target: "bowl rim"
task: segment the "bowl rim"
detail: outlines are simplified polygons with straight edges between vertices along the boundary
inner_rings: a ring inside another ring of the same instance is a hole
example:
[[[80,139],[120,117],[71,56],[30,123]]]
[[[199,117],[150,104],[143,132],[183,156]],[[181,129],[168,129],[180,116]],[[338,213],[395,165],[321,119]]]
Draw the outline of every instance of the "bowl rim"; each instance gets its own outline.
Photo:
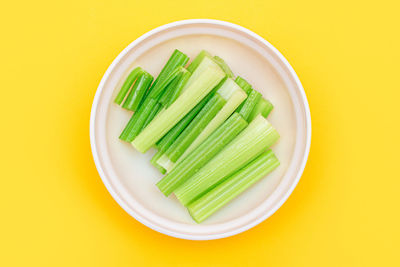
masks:
[[[93,157],[96,168],[102,180],[108,191],[117,203],[131,216],[144,225],[158,232],[172,237],[190,240],[207,240],[220,239],[238,234],[250,229],[267,219],[278,210],[289,197],[298,183],[303,173],[309,154],[311,143],[311,116],[308,101],[303,87],[295,71],[283,55],[272,45],[262,37],[250,30],[234,23],[212,19],[189,19],[185,20],[180,20],[157,27],[147,32],[132,42],[115,58],[107,69],[100,82],[95,94],[90,115],[90,143]],[[191,24],[208,24],[222,26],[234,29],[242,32],[258,40],[270,49],[279,59],[288,70],[290,76],[294,79],[297,89],[300,94],[305,113],[306,131],[305,138],[305,150],[295,178],[290,186],[277,203],[266,213],[250,223],[236,229],[222,233],[201,235],[194,235],[174,232],[156,225],[139,215],[127,205],[113,188],[108,180],[102,167],[96,146],[95,129],[96,112],[100,97],[105,84],[114,68],[127,53],[135,46],[147,38],[162,31],[179,26]]]

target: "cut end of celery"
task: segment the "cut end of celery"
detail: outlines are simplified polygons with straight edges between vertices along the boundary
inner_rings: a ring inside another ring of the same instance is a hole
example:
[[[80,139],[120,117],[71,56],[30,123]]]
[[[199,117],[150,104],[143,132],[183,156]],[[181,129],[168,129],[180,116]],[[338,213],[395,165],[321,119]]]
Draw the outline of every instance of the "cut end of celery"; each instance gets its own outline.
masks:
[[[170,172],[173,168],[175,164],[175,163],[170,160],[166,154],[162,155],[156,162],[159,166],[163,168],[168,172]]]

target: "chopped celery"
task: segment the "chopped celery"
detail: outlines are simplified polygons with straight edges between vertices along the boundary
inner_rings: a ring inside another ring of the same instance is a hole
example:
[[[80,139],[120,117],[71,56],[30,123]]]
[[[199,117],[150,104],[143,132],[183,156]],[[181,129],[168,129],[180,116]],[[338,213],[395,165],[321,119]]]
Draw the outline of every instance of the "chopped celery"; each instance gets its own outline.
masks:
[[[252,90],[250,94],[249,94],[247,98],[243,103],[243,104],[239,109],[238,107],[238,111],[243,117],[243,118],[249,121],[249,119],[250,115],[254,108],[262,97],[260,93],[258,91],[254,90]]]
[[[157,168],[162,174],[165,174],[166,172],[166,170],[158,164],[157,165],[157,161],[163,154],[163,152],[162,151],[158,151],[153,157],[150,162],[153,166]]]
[[[146,121],[151,112],[156,106],[158,102],[156,98],[155,102],[153,98],[149,97],[152,91],[163,83],[165,79],[167,79],[171,72],[173,72],[177,67],[184,66],[187,62],[189,58],[184,54],[178,50],[174,50],[174,51],[169,59],[152,85],[149,89],[144,97],[143,104],[141,104],[138,110],[134,113],[126,126],[120,136],[120,139],[125,141],[132,142],[135,137],[141,132]],[[161,93],[158,95],[162,95]]]
[[[219,70],[223,73],[222,69],[209,57],[207,56],[205,56],[197,67],[194,72],[191,72],[192,74],[182,90],[182,93],[186,91],[186,89],[190,87],[199,77],[204,71],[210,67],[218,67]]]
[[[143,104],[142,103],[143,108],[141,108],[135,113],[137,118],[132,128],[128,134],[126,140],[126,141],[131,142],[136,138],[143,128],[150,114],[152,114],[155,109],[157,108],[157,104],[158,104],[156,99],[151,98],[147,97],[149,98],[146,98]]]
[[[147,90],[151,84],[153,80],[153,77],[148,73],[144,71],[140,74],[132,88],[132,89],[122,106],[124,108],[132,111],[136,111],[142,101],[145,94]]]
[[[252,87],[245,79],[239,76],[235,79],[235,81],[246,93],[248,95],[250,94]]]
[[[203,166],[209,161],[241,132],[248,124],[238,113],[235,113],[227,120],[203,142],[186,157],[183,161],[179,163],[161,180],[157,184],[160,190],[167,196],[171,193],[186,181],[193,175]]]
[[[190,79],[197,76],[197,78],[178,98],[171,106],[158,116],[133,140],[132,145],[139,151],[143,153],[147,151],[151,147],[159,140],[177,123],[219,83],[224,77],[224,73],[217,64],[210,59],[205,57],[202,62],[190,78],[186,86],[190,81]],[[203,64],[209,66],[205,69],[201,68]],[[200,74],[195,74],[200,70],[202,70]]]
[[[244,100],[247,96],[245,92],[231,79],[227,79],[223,86],[217,92],[221,94],[227,96],[227,102],[224,106],[218,113],[209,123],[199,135],[186,150],[184,154],[180,157],[177,163],[181,161],[191,152],[198,146],[213,132],[223,123],[227,120],[236,109]],[[229,95],[223,92],[227,90],[226,88],[230,88],[233,94]]]
[[[191,73],[193,73],[197,68],[200,64],[204,58],[205,57],[210,57],[211,59],[211,54],[208,52],[204,50],[202,50],[189,65],[187,68],[187,70]]]
[[[171,129],[170,129],[168,133],[159,140],[156,145],[158,149],[164,152],[166,151],[173,142],[186,127],[192,120],[200,111],[209,100],[215,93],[214,89],[204,98],[182,119]]]
[[[146,119],[145,123],[143,124],[143,128],[145,128],[154,118],[162,109],[162,105],[159,103],[156,104],[156,105],[151,111]]]
[[[216,62],[219,65],[229,78],[234,78],[234,73],[232,71],[223,59],[217,56],[214,56],[213,58]]]
[[[188,81],[191,75],[191,73],[187,71],[185,72],[183,72],[175,89],[171,91],[171,93],[168,99],[168,101],[165,105],[165,108],[167,108],[173,103],[174,103],[181,93],[184,87]]]
[[[268,150],[261,154],[244,167],[226,179],[220,184],[192,203],[187,207],[192,218],[198,223],[203,221],[251,186],[264,177],[269,173],[279,166],[279,161],[271,150]]]
[[[277,141],[279,137],[278,133],[272,125],[264,118],[259,114],[249,125],[246,129],[242,132],[219,153],[213,158],[188,180],[181,186],[174,191],[175,194],[182,204],[186,206],[201,195],[214,186],[225,177],[233,173],[248,163],[252,159]]]
[[[250,115],[249,120],[250,121],[254,119],[258,114],[260,114],[265,118],[267,118],[270,113],[273,109],[273,106],[271,102],[263,98],[260,99],[260,100],[254,108]]]
[[[119,105],[120,105],[125,98],[132,86],[135,81],[139,75],[143,73],[143,69],[139,67],[138,67],[131,71],[131,72],[126,79],[121,88],[117,96],[114,101],[116,103]]]
[[[152,97],[156,97],[157,96],[161,93],[160,91],[160,87],[162,87],[164,83],[164,82],[170,75],[173,72],[179,67],[183,67],[188,62],[189,58],[189,57],[180,51],[176,49],[174,51],[163,68],[155,81],[149,91],[148,95],[152,95]]]
[[[185,129],[174,142],[165,153],[172,162],[176,162],[179,158],[185,151],[193,141],[222,108],[225,104],[226,100],[216,93],[196,116],[193,120]]]
[[[164,89],[166,89],[169,84],[181,73],[187,70],[182,67],[183,66],[179,66],[170,73],[166,77],[163,81],[158,83],[152,90],[149,94],[148,97],[159,99],[163,93]]]

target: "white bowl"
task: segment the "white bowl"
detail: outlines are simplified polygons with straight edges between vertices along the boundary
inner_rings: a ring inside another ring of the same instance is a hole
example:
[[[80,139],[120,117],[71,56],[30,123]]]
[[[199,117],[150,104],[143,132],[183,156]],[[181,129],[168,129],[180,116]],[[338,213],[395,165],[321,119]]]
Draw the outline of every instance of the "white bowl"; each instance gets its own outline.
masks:
[[[178,21],[159,27],[141,36],[120,53],[107,70],[100,83],[95,96],[91,112],[90,131],[91,148],[96,166],[103,182],[112,196],[125,211],[145,225],[161,233],[182,239],[205,240],[222,238],[240,233],[262,222],[274,213],[285,201],[294,189],[300,178],[306,163],[310,147],[311,135],[311,119],[307,100],[301,84],[296,74],[285,58],[270,44],[258,35],[240,26],[231,23],[215,20],[202,19]],[[275,108],[268,119],[277,129],[281,135],[280,141],[272,148],[282,163],[276,170],[201,224],[196,224],[174,196],[167,198],[159,191],[155,184],[162,176],[149,162],[154,150],[143,155],[133,149],[131,145],[120,141],[118,137],[131,114],[112,102],[121,84],[129,72],[136,66],[140,66],[156,76],[175,47],[193,58],[202,48],[225,59],[235,74],[242,76],[274,104]]]

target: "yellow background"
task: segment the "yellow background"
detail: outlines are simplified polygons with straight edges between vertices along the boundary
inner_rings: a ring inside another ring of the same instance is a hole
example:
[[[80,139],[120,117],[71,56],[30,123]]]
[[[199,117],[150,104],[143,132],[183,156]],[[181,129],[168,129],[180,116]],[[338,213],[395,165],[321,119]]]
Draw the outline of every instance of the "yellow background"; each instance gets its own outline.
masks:
[[[1,117],[0,266],[389,266],[400,266],[400,155],[400,64],[400,6],[398,1],[303,0],[299,1],[219,1],[215,0],[189,1],[40,1],[3,1],[0,10],[0,72],[1,84],[0,111]],[[313,133],[310,157],[302,179],[292,195],[279,211],[260,225],[240,235],[216,241],[198,242],[175,239],[150,230],[126,214],[109,195],[96,172],[89,145],[89,115],[92,101],[100,79],[111,62],[131,41],[157,26],[174,21],[189,18],[212,18],[230,21],[249,28],[268,40],[289,60],[303,83],[311,108]]]

